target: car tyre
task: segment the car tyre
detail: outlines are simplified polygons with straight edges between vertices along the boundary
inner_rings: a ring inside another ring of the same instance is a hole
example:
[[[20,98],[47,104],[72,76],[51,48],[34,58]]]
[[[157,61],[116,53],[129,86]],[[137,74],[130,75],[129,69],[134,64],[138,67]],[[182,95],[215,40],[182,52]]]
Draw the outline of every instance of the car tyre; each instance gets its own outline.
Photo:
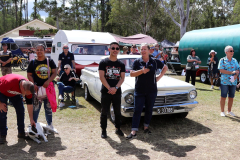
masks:
[[[202,72],[200,76],[200,81],[203,83],[208,83],[209,81],[207,76],[207,72]]]
[[[185,112],[181,113],[177,113],[173,115],[177,118],[186,118],[188,114],[188,112]]]
[[[115,123],[115,116],[113,106],[111,103],[109,111],[110,120],[114,123]],[[126,123],[128,119],[127,117],[121,116],[121,124],[126,124]]]
[[[93,99],[89,92],[89,90],[87,86],[88,85],[84,85],[84,97],[86,101],[91,101]]]

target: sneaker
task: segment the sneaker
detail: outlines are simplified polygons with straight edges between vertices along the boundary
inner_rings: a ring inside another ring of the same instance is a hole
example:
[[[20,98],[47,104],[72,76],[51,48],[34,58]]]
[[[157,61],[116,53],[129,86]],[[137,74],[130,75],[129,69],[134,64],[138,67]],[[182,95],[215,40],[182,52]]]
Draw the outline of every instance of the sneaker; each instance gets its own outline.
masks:
[[[231,112],[228,112],[226,113],[234,117],[236,115],[234,113],[230,111]]]
[[[107,134],[106,130],[103,130],[101,136],[101,138],[107,138]]]
[[[223,112],[222,112],[219,114],[223,117],[225,117],[225,113]]]
[[[116,129],[115,133],[120,136],[124,136],[124,134],[120,129]]]
[[[212,84],[210,89],[214,89],[214,86]]]
[[[26,135],[25,132],[23,133],[18,133],[18,137],[17,135],[18,138],[26,139]]]
[[[60,101],[59,108],[61,108],[65,106],[65,103],[61,102]]]
[[[151,134],[152,133],[148,128],[144,130],[144,133],[147,134]]]
[[[128,140],[132,139],[137,137],[137,135],[136,132],[134,136],[131,132],[126,138]]]
[[[64,100],[63,99],[62,95],[59,95],[58,99],[60,100]]]
[[[0,144],[3,144],[7,142],[6,139],[6,134],[5,136],[1,136],[0,134]]]

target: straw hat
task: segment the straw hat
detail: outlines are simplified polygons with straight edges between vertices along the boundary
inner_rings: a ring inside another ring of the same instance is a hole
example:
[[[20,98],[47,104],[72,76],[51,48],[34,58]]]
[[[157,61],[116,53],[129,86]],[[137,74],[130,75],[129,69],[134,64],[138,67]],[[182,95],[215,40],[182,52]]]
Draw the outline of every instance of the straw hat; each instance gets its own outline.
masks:
[[[213,51],[216,55],[218,53],[213,50],[212,49],[209,53],[209,56]]]

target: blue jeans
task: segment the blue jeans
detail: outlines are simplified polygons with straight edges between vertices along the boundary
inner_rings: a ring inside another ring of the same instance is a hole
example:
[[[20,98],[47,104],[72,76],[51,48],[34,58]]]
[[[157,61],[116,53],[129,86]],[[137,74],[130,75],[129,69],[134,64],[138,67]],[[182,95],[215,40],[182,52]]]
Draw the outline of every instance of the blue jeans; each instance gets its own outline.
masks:
[[[59,95],[60,95],[64,96],[64,92],[69,93],[73,92],[74,90],[75,89],[71,86],[65,86],[62,82],[58,82]],[[62,101],[63,103],[63,100]]]
[[[146,127],[148,127],[150,123],[152,116],[152,112],[155,101],[157,94],[157,92],[151,93],[136,93],[135,91],[134,96],[134,112],[132,120],[132,130],[134,131],[138,131],[138,129],[141,117],[142,110],[143,110],[145,104],[145,108],[144,125]]]
[[[37,103],[34,103],[33,108],[33,118],[36,124],[37,122],[37,121],[39,114],[42,104],[43,101],[44,103],[45,115],[47,123],[49,124],[47,125],[51,125],[52,123],[52,111],[50,103],[48,100],[48,98],[45,99],[41,101],[37,101]]]
[[[24,123],[25,109],[23,104],[22,97],[21,95],[17,95],[13,97],[8,97],[0,93],[0,101],[3,103],[7,104],[8,99],[9,99],[15,109],[17,117],[18,134],[19,133],[25,133],[25,127]],[[7,135],[7,129],[8,131],[7,124],[7,112],[0,112],[0,134],[3,136]]]
[[[221,83],[221,97],[226,98],[228,93],[228,97],[230,98],[234,98],[236,89],[236,85],[222,85]]]

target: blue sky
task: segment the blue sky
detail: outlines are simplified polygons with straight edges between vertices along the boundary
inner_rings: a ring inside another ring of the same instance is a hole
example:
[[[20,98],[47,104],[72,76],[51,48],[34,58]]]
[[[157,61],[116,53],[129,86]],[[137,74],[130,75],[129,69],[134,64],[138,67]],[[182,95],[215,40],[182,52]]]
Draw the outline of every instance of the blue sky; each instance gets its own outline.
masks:
[[[28,15],[30,16],[33,11],[34,4],[35,0],[28,0]],[[46,17],[48,17],[48,13],[47,13],[43,11],[39,11],[39,13],[44,20],[45,20]],[[67,1],[66,3],[66,6],[69,7],[70,7],[70,5]],[[59,7],[61,4],[59,1],[60,0],[58,0],[59,4],[58,3]]]

